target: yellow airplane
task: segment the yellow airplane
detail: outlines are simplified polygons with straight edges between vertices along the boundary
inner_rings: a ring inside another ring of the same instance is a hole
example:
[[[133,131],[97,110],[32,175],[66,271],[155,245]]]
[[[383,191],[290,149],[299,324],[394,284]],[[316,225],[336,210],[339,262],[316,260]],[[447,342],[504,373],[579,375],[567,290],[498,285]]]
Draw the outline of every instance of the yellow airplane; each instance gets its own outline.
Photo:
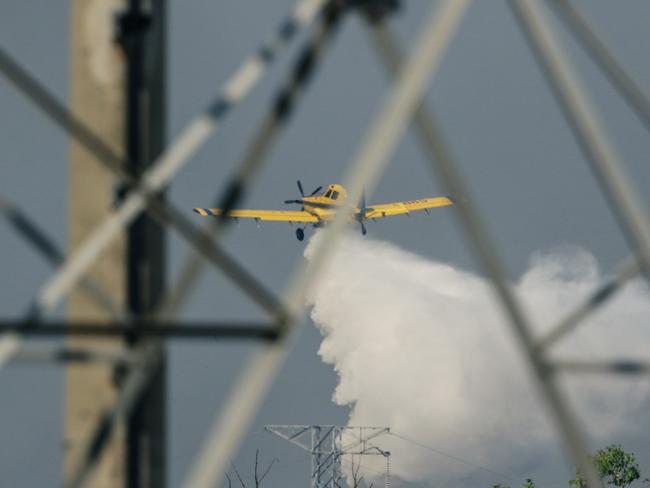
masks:
[[[302,206],[301,211],[263,210],[235,209],[228,212],[228,217],[236,219],[241,218],[251,218],[257,221],[281,221],[301,223],[305,225],[296,229],[296,236],[299,241],[303,241],[305,228],[311,223],[315,227],[321,227],[334,218],[337,210],[345,201],[347,197],[347,193],[344,187],[338,184],[330,184],[325,192],[319,193],[322,189],[320,186],[309,195],[305,196],[301,182],[297,182],[302,199],[286,200],[284,204],[298,204]],[[351,220],[360,224],[363,236],[367,232],[363,221],[402,214],[409,214],[413,211],[425,210],[428,214],[428,209],[451,205],[455,202],[452,198],[446,196],[366,206],[365,194],[356,208]],[[218,208],[194,208],[195,212],[202,216],[222,216],[222,210]]]

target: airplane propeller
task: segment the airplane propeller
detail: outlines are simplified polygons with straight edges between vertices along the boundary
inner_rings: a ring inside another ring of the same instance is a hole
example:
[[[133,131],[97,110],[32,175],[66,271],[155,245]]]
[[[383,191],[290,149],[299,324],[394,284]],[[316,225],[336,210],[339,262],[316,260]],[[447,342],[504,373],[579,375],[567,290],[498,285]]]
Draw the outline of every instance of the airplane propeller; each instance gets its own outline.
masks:
[[[365,226],[364,221],[367,211],[365,191],[363,191],[361,197],[359,204],[359,213],[357,217],[359,223],[361,227],[362,235],[366,235],[367,231]]]
[[[287,204],[302,204],[305,202],[301,199],[294,199],[292,200],[285,200],[284,203]],[[300,180],[297,180],[297,185],[302,198],[306,197],[305,196],[305,195],[302,184]],[[307,196],[312,196],[316,194],[320,191],[322,190],[322,186],[318,186],[312,193]]]

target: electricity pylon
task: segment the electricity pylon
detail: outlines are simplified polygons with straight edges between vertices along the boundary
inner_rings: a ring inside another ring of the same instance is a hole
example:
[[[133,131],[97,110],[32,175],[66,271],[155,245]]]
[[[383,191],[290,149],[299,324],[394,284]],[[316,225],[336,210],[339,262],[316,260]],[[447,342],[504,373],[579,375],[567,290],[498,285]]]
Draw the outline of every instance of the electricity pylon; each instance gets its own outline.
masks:
[[[391,431],[386,427],[359,427],[324,425],[267,425],[264,429],[285,439],[305,450],[311,454],[312,461],[311,468],[311,488],[340,488],[343,476],[341,468],[342,455],[380,455],[388,459],[391,453],[373,445],[370,441]],[[387,484],[389,475],[387,463],[385,477]]]

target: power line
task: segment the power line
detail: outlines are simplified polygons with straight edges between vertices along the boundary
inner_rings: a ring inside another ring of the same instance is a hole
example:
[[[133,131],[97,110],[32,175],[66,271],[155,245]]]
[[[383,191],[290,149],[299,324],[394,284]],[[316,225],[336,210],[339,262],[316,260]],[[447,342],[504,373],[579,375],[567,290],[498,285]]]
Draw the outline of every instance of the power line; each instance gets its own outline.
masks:
[[[520,476],[514,477],[511,475],[478,464],[465,458],[442,451],[439,449],[421,443],[415,440],[396,433],[391,430],[388,434],[410,443],[421,448],[464,464],[490,473],[497,476],[506,478],[511,481],[519,482],[526,479]]]

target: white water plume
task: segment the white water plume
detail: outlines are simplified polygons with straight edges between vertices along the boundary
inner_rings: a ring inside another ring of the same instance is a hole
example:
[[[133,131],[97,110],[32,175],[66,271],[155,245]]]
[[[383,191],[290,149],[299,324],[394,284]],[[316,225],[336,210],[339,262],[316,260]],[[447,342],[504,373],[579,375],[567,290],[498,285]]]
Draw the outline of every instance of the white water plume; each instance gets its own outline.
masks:
[[[531,471],[540,472],[535,464],[548,450],[557,450],[556,434],[532,385],[532,380],[486,279],[414,254],[388,243],[349,234],[340,244],[322,279],[308,297],[313,321],[324,336],[319,353],[325,363],[332,364],[339,378],[332,400],[338,404],[350,406],[349,426],[388,426],[396,433],[457,457],[461,462],[389,435],[377,443],[392,452],[392,472],[404,480],[433,480],[448,486],[482,480],[507,481],[477,465],[520,479]],[[552,325],[597,286],[602,277],[594,257],[582,249],[572,248],[553,253],[533,255],[529,268],[514,285],[538,333]],[[650,343],[650,303],[645,285],[637,281],[627,286],[619,295],[553,350],[562,357],[599,359],[647,357]],[[579,381],[566,381],[576,410],[596,441],[610,438],[625,429],[628,416],[637,411],[647,396],[647,384],[628,380],[583,378]],[[383,459],[363,460],[362,473],[367,480],[383,470]],[[317,234],[304,252],[308,260],[313,255]]]

